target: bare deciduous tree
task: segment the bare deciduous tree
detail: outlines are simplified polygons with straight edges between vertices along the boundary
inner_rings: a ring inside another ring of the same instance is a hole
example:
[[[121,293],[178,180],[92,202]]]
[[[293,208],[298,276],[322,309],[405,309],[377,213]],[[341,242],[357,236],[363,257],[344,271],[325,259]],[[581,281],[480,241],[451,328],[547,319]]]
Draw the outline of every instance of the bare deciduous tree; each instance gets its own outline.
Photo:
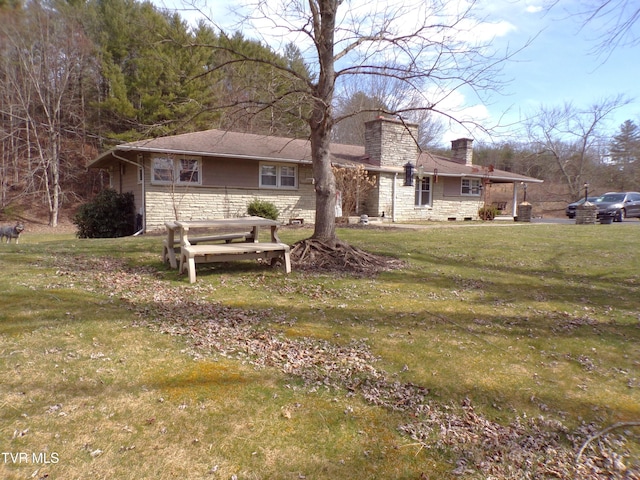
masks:
[[[330,245],[336,243],[335,222],[335,178],[331,168],[330,143],[335,122],[341,120],[334,115],[334,95],[343,83],[357,77],[383,77],[403,85],[406,102],[400,101],[393,105],[387,104],[387,115],[406,117],[410,112],[430,111],[455,120],[455,114],[439,108],[452,92],[465,89],[477,93],[500,90],[498,70],[515,52],[511,51],[498,52],[491,47],[492,36],[482,36],[482,22],[474,16],[476,1],[450,2],[444,0],[362,3],[339,0],[259,0],[247,6],[248,15],[243,18],[243,26],[247,32],[249,24],[259,24],[255,34],[262,35],[265,43],[276,46],[278,40],[283,45],[292,41],[299,47],[312,73],[311,81],[285,65],[274,65],[290,82],[291,88],[279,98],[288,99],[294,96],[302,103],[311,107],[303,112],[309,126],[316,196],[315,228],[312,239]],[[250,61],[263,62],[267,60],[233,52],[230,46],[218,45],[212,48],[225,49],[231,55],[225,65]]]
[[[608,152],[608,137],[602,132],[608,116],[617,109],[629,103],[629,100],[622,96],[605,99],[587,108],[581,109],[569,103],[562,106],[549,108],[541,106],[538,112],[525,122],[530,144],[537,156],[547,156],[559,172],[561,181],[567,186],[572,198],[578,198],[584,183],[589,181],[589,174]]]
[[[386,112],[394,112],[401,108],[405,109],[404,120],[418,125],[418,144],[424,150],[434,145],[444,131],[444,124],[437,119],[435,114],[429,110],[429,104],[423,96],[411,91],[406,83],[398,81],[390,77],[378,76],[352,79],[342,86],[340,93],[336,95],[334,102],[334,109],[335,125],[332,138],[338,143],[344,143],[358,145],[364,145],[365,128],[364,123],[377,117]],[[409,105],[415,110],[407,110]]]
[[[359,211],[360,204],[366,200],[367,196],[376,185],[376,177],[368,174],[363,165],[359,165],[355,168],[339,167],[334,167],[333,170],[336,181],[337,188],[341,193],[342,204],[341,208],[344,218],[354,214],[359,215]]]
[[[3,98],[12,98],[11,104],[3,104],[3,116],[8,119],[10,143],[16,159],[22,158],[27,173],[21,176],[30,182],[23,191],[41,194],[48,209],[50,226],[57,226],[60,206],[62,201],[61,168],[64,138],[80,127],[84,121],[83,96],[84,69],[90,57],[91,45],[71,16],[66,16],[43,3],[33,2],[25,10],[14,16],[11,22],[1,22],[0,35],[5,43],[2,67],[2,85]]]
[[[336,125],[332,132],[333,140],[337,143],[356,145],[363,145],[365,136],[365,122],[375,119],[381,112],[389,110],[381,99],[377,95],[372,96],[360,91],[335,99],[335,112],[343,119],[340,123]]]

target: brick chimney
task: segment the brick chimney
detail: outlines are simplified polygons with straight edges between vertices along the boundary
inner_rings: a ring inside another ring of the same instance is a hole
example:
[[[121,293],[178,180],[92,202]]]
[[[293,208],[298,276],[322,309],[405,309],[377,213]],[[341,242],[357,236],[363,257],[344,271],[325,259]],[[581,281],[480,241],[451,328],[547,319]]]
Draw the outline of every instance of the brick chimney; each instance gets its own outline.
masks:
[[[473,149],[472,147],[473,139],[465,138],[460,138],[452,141],[452,152],[453,154],[451,160],[457,163],[463,164],[468,166],[472,165],[473,161]]]
[[[403,167],[408,162],[415,164],[418,152],[417,142],[418,128],[417,124],[407,123],[392,119],[383,117],[379,117],[376,119],[365,123],[365,155],[369,156],[371,163],[378,166],[395,167]]]

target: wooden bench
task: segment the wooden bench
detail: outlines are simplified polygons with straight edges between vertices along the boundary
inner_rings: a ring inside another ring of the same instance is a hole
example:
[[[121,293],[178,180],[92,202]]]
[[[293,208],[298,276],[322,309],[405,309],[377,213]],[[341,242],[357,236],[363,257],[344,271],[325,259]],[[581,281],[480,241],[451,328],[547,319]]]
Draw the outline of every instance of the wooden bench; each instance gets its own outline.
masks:
[[[194,245],[207,242],[222,242],[229,243],[235,240],[240,240],[242,243],[248,240],[252,240],[252,232],[247,232],[245,233],[235,233],[219,235],[214,235],[189,237],[189,242]],[[180,239],[174,236],[172,251],[169,250],[169,239],[163,239],[163,246],[162,259],[165,264],[169,264],[173,268],[178,268],[176,257],[180,255]]]
[[[492,202],[492,204],[491,205],[497,209],[499,213],[501,213],[506,209],[507,203],[506,201],[502,201],[498,202]]]
[[[247,243],[233,242],[235,243],[217,244],[210,244],[182,246],[180,254],[180,273],[188,272],[189,282],[193,284],[196,280],[196,264],[203,263],[223,262],[250,259],[262,259],[270,262],[273,267],[277,261],[281,261],[287,274],[291,272],[290,249],[288,245],[283,243],[273,243],[245,242]]]

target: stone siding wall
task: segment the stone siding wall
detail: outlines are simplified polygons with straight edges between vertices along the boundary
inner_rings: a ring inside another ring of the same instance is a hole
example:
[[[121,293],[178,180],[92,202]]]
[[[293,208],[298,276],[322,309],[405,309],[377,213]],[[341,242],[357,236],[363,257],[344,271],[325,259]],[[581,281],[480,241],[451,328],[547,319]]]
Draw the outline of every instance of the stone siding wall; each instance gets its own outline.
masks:
[[[232,218],[247,215],[247,207],[251,201],[257,198],[275,204],[280,212],[278,220],[284,223],[288,223],[290,219],[303,219],[305,223],[312,223],[315,219],[315,193],[314,186],[305,179],[311,175],[301,168],[299,189],[293,190],[255,189],[224,187],[203,187],[193,186],[184,188],[180,187],[151,185],[147,187],[146,198],[147,211],[146,226],[147,231],[152,231],[164,228],[164,222],[172,220],[187,220],[211,218]]]
[[[181,191],[171,192],[169,187],[150,187],[147,191],[147,216],[146,221],[147,231],[163,229],[165,221],[178,219],[187,220],[209,218],[232,218],[246,215],[246,210],[249,203],[256,198],[274,203],[280,211],[279,221],[286,224],[292,219],[303,219],[305,223],[313,223],[315,219],[315,192],[312,184],[303,184],[295,191],[258,190],[231,188],[190,187]],[[432,185],[434,202],[431,206],[415,207],[415,187],[404,187],[402,175],[398,175],[395,179],[396,187],[395,220],[399,222],[422,221],[437,221],[478,219],[478,210],[482,204],[481,198],[455,197],[442,197],[443,181]],[[393,175],[380,175],[380,200],[378,204],[368,203],[363,212],[372,217],[384,216],[391,221],[393,217]]]
[[[469,219],[478,220],[478,210],[483,204],[482,197],[454,196],[444,196],[444,187],[445,183],[442,178],[438,183],[432,182],[432,206],[415,206],[415,187],[407,187],[403,185],[404,180],[400,174],[395,179],[395,220],[399,222],[418,221],[422,220],[445,221],[452,219],[459,221]],[[380,199],[378,216],[384,212],[386,218],[392,218],[393,212],[393,189],[394,175],[381,175],[379,183]],[[376,212],[370,212],[369,216],[375,216]]]

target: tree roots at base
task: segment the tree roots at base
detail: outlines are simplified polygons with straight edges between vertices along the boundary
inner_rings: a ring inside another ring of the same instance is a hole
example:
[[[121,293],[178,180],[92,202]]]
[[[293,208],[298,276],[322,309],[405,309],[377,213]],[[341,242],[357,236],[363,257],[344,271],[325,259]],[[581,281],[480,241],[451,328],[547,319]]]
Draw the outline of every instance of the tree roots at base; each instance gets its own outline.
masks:
[[[362,275],[374,274],[384,271],[402,268],[403,262],[394,258],[376,255],[369,253],[338,240],[332,245],[313,238],[309,238],[298,242],[292,246],[291,259],[295,270],[327,272],[339,272]]]

